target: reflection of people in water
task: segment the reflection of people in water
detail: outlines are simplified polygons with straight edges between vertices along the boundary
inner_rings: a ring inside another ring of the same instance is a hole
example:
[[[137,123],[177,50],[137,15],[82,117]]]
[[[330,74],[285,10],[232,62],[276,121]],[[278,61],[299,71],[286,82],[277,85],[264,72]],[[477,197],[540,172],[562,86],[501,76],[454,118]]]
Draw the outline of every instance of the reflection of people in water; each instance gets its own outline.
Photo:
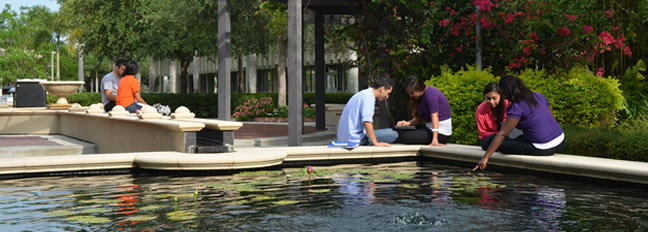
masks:
[[[537,231],[561,231],[560,222],[559,220],[565,211],[566,201],[566,195],[563,189],[558,189],[543,187],[536,190],[535,199],[533,206],[530,210],[531,215],[538,226]]]
[[[116,214],[121,214],[127,216],[133,216],[133,214],[139,212],[137,206],[139,203],[139,196],[138,185],[120,185],[120,191],[125,193],[117,194],[118,203],[115,203],[121,208],[118,208]],[[133,225],[142,221],[131,221],[126,219],[126,220],[120,222],[117,224],[121,226],[128,225]]]

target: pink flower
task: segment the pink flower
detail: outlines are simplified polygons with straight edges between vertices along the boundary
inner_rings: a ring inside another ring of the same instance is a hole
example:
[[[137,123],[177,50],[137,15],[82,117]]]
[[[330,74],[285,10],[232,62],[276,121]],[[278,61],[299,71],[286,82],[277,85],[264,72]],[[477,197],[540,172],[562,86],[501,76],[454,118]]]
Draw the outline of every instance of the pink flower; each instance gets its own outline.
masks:
[[[539,36],[538,38],[537,34],[532,32],[533,33],[530,33],[529,37],[535,41],[537,41],[535,42],[539,41]]]
[[[451,10],[450,15],[456,15],[456,11],[455,10]]]
[[[608,10],[606,11],[605,12],[606,16],[609,18],[610,18],[614,15],[612,15],[612,11]]]
[[[603,76],[604,72],[604,69],[601,67],[599,67],[596,73],[597,76]]]
[[[584,25],[583,28],[583,33],[586,34],[587,34],[593,30],[592,26],[586,25]]]
[[[607,32],[605,31],[604,31],[600,33],[599,38],[605,45],[607,45],[611,44],[615,42],[614,37]]]
[[[529,47],[525,47],[523,50],[524,54],[527,56],[531,55],[530,54],[531,49]]]
[[[433,1],[430,1],[430,5],[435,5],[437,4]]]
[[[570,35],[570,30],[566,27],[568,26],[565,26],[557,28],[557,32],[559,36],[564,37],[566,37]]]
[[[446,27],[449,23],[450,22],[446,19],[443,19],[439,21],[439,25],[443,27]]]
[[[624,47],[623,51],[625,55],[627,55],[629,57],[633,56],[632,55],[632,54],[631,50],[629,46],[625,46],[627,47]]]
[[[493,6],[493,3],[489,0],[474,0],[473,3],[474,6],[479,6],[481,11],[485,12],[490,11]]]
[[[567,15],[569,14],[564,13],[564,16],[568,18],[571,22],[576,21],[574,20],[578,17],[574,15],[573,16],[571,15]]]

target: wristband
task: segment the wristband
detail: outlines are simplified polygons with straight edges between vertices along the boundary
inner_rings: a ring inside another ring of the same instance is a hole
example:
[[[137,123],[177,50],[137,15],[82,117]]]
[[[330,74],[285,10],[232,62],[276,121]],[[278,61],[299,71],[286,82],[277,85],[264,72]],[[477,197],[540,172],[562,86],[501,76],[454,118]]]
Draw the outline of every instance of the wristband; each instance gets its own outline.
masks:
[[[432,132],[439,132],[439,129],[431,129]]]

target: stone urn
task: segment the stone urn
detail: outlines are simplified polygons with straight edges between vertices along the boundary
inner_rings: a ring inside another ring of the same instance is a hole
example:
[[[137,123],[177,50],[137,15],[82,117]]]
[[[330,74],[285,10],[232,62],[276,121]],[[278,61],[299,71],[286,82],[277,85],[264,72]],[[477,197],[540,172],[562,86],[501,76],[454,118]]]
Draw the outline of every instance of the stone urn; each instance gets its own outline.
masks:
[[[81,86],[86,82],[83,81],[45,81],[40,83],[48,93],[54,95],[58,97],[56,104],[52,104],[48,105],[48,109],[67,109],[71,107],[66,98],[70,95],[79,90]]]

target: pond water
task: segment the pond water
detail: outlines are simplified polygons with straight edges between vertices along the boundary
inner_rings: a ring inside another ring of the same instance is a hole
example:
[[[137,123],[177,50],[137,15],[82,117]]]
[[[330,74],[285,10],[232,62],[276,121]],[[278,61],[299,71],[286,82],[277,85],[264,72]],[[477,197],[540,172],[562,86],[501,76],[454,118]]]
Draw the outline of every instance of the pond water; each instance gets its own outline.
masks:
[[[48,177],[0,180],[0,231],[479,231],[628,231],[648,231],[648,189],[612,187],[537,177],[523,174],[490,172],[468,173],[466,168],[436,164],[431,162],[399,162],[387,164],[367,164],[324,166],[315,166],[310,178],[304,167],[239,173],[225,176],[194,176],[190,177],[115,175],[80,177]]]

